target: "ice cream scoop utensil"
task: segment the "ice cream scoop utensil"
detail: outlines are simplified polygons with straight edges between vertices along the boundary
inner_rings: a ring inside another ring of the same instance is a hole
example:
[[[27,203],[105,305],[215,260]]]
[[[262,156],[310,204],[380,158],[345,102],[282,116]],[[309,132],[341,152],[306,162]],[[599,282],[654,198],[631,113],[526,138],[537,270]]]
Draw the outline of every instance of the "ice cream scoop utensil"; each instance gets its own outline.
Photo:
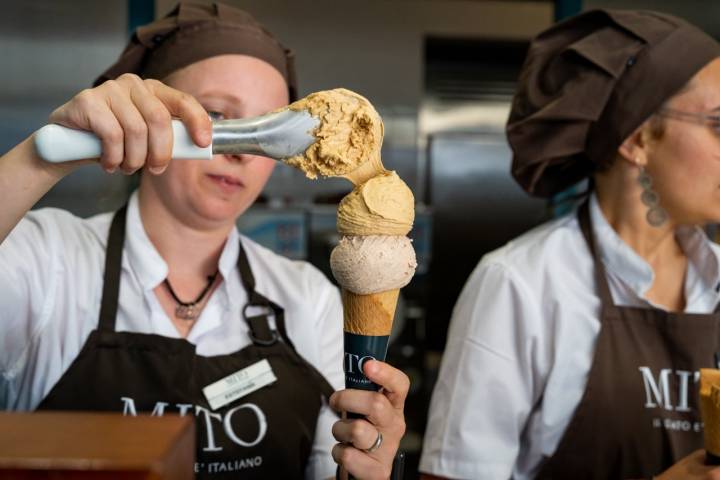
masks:
[[[212,131],[212,144],[206,148],[195,145],[183,124],[178,120],[173,120],[172,125],[174,137],[172,159],[211,159],[213,154],[256,154],[280,160],[301,154],[316,141],[313,132],[321,121],[305,110],[283,110],[252,118],[222,120],[213,122]],[[54,163],[100,157],[102,152],[101,142],[93,133],[52,124],[43,127],[35,133],[34,140],[37,152],[44,160]]]

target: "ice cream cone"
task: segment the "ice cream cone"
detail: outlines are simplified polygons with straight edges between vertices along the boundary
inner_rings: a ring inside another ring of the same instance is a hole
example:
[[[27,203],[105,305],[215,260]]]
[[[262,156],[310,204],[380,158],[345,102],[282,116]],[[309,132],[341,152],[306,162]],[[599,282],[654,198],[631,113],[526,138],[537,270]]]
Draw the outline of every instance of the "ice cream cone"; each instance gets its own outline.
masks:
[[[373,294],[361,295],[342,289],[342,299],[344,315],[344,331],[357,335],[374,336],[386,336],[390,335],[399,293],[399,288]]]
[[[704,425],[704,443],[709,462],[716,463],[720,460],[720,370],[716,369],[700,369],[700,404],[701,414]]]

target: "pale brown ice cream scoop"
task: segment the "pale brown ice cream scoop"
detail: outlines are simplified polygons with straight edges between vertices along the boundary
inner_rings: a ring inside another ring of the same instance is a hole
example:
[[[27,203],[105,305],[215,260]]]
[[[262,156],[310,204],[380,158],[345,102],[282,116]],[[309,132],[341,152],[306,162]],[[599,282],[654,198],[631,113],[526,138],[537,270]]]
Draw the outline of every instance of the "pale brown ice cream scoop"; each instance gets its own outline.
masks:
[[[292,111],[306,111],[321,122],[312,133],[316,139],[303,153],[286,159],[285,162],[303,171],[308,178],[327,177],[343,177],[358,185],[376,175],[385,171],[380,158],[384,129],[382,119],[369,101],[361,95],[346,89],[338,89],[316,92],[290,105],[288,109]]]
[[[407,235],[411,230],[414,219],[414,197],[411,190],[394,171],[386,171],[355,187],[352,192],[347,195],[342,199],[338,208],[337,221],[337,231],[343,235]]]

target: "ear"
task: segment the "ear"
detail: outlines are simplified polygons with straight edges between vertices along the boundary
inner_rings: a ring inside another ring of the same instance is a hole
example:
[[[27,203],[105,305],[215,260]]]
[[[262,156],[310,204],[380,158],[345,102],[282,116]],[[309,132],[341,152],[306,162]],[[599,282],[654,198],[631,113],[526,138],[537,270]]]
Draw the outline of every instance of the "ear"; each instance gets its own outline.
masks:
[[[635,166],[640,166],[644,167],[647,163],[648,131],[648,126],[647,122],[645,122],[629,135],[618,148],[619,157]]]

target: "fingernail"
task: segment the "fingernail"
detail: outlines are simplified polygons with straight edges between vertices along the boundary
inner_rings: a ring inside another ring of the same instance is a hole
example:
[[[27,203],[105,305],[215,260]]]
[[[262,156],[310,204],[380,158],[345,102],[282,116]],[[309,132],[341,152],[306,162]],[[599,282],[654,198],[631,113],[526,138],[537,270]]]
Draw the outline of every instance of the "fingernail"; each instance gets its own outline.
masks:
[[[116,171],[116,167],[105,167],[104,169],[108,174],[112,174]]]
[[[155,175],[159,175],[163,173],[165,169],[165,167],[148,167],[150,172]]]

